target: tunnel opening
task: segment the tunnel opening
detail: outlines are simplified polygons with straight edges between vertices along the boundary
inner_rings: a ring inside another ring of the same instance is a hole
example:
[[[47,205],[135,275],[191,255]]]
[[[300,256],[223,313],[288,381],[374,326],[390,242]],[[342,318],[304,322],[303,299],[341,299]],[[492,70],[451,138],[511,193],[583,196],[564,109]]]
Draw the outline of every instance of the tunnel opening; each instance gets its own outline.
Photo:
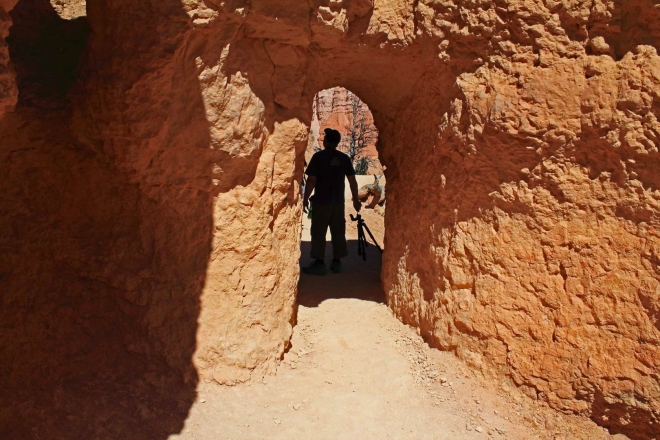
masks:
[[[350,174],[355,173],[355,195],[361,204],[359,221],[354,205],[350,177],[345,177],[343,187],[343,215],[338,225],[332,220],[325,220],[327,201],[314,202],[315,188],[311,190],[311,211],[302,216],[301,257],[302,273],[298,288],[298,304],[307,307],[313,307],[328,299],[335,298],[354,298],[383,303],[385,299],[380,282],[382,259],[381,250],[384,245],[385,188],[384,167],[378,156],[378,132],[369,106],[350,90],[342,87],[333,87],[318,92],[314,97],[308,142],[304,157],[303,198],[312,178],[322,169],[318,165],[325,146],[326,129],[339,131],[341,138],[337,150],[345,155],[352,168]],[[319,246],[322,250],[327,277],[321,282],[320,277],[305,273],[306,269],[319,258]],[[325,235],[325,245],[319,245],[318,234],[314,244],[312,221],[317,223],[316,229],[323,229],[321,234]],[[347,255],[343,257],[342,239],[333,235],[340,236],[345,231]],[[360,255],[360,228],[364,238],[362,255]],[[333,258],[339,253],[340,259]]]
[[[309,163],[312,155],[317,152],[322,150],[322,143],[320,138],[325,128],[332,128],[338,130],[342,137],[338,149],[348,155],[352,162],[357,175],[383,175],[383,167],[379,158],[377,149],[378,135],[378,130],[375,125],[372,113],[367,104],[362,101],[356,94],[343,87],[335,87],[320,91],[315,95],[312,107],[313,112],[308,144],[305,154],[305,162]]]

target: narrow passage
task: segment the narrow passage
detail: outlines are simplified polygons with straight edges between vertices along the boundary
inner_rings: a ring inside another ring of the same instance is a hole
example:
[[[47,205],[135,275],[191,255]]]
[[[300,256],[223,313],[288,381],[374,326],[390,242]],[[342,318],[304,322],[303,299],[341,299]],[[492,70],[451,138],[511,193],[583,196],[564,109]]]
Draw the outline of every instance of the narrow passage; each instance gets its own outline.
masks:
[[[529,400],[509,385],[478,377],[452,354],[430,349],[414,331],[394,318],[385,304],[379,279],[380,257],[375,248],[369,247],[366,263],[357,257],[357,232],[354,223],[348,222],[349,257],[344,260],[344,273],[319,276],[302,275],[299,287],[299,312],[290,350],[286,354],[275,376],[233,387],[200,383],[196,402],[181,434],[169,437],[173,439],[322,439],[397,439],[432,440],[481,439],[598,440],[611,438],[602,429],[589,422],[560,415]],[[366,221],[382,245],[383,216],[372,210],[362,210]],[[302,264],[309,261],[309,220],[304,219]]]

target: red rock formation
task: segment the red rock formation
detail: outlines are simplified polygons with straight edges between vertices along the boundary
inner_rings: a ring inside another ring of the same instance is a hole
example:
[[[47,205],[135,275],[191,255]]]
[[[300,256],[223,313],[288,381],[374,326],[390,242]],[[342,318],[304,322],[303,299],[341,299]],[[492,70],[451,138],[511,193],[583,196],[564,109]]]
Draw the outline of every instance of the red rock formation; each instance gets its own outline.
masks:
[[[310,128],[310,141],[305,156],[308,163],[316,148],[322,148],[322,132],[327,128],[337,129],[343,137],[339,149],[344,152],[348,152],[351,138],[359,147],[359,157],[366,157],[370,162],[367,174],[383,174],[382,166],[379,160],[376,146],[378,138],[378,131],[374,124],[373,116],[367,105],[349,91],[340,87],[336,87],[318,92],[314,98],[313,107],[313,116]]]
[[[299,189],[314,94],[337,84],[358,94],[373,112],[388,184],[383,282],[391,308],[403,321],[418,327],[430,344],[456,354],[489,374],[507,375],[530,395],[560,410],[581,413],[612,429],[643,440],[657,437],[660,412],[659,183],[660,103],[660,12],[652,0],[623,2],[521,1],[478,2],[390,0],[325,2],[196,0],[147,2],[100,0],[88,3],[89,41],[82,23],[64,23],[47,2],[21,0],[14,10],[8,51],[17,73],[19,100],[14,113],[15,87],[4,44],[0,46],[0,149],[3,167],[1,253],[0,367],[3,393],[11,398],[0,410],[4,438],[26,438],[37,430],[50,436],[159,438],[180,430],[198,379],[229,384],[272,372],[287,345],[294,322],[301,210]],[[40,66],[54,65],[49,45],[71,37],[54,80]],[[5,38],[11,2],[0,2],[0,35]]]

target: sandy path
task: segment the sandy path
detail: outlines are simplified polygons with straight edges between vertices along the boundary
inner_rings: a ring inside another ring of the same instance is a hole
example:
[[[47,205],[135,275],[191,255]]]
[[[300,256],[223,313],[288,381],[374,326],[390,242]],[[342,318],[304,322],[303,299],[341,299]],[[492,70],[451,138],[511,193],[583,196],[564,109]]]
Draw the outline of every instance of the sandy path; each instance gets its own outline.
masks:
[[[344,274],[321,277],[303,276],[299,286],[299,312],[291,346],[275,376],[265,378],[263,383],[255,382],[231,387],[200,383],[198,397],[181,434],[169,438],[194,439],[529,439],[605,439],[611,437],[590,422],[557,414],[527,399],[510,386],[478,377],[452,354],[430,349],[413,330],[396,320],[384,303],[379,281],[380,257],[374,247],[369,248],[367,263],[357,259],[355,240],[349,242],[350,257],[345,260]],[[382,239],[382,218],[372,211],[364,214],[369,226]],[[308,263],[308,224],[305,220],[303,238],[303,265]],[[354,224],[349,224],[349,239],[356,237]]]

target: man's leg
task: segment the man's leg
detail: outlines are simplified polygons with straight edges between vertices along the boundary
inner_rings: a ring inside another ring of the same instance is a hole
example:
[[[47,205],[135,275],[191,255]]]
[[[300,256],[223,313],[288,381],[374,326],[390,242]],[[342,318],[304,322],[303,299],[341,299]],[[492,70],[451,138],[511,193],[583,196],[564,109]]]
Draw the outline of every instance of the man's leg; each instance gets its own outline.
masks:
[[[311,248],[311,257],[317,260],[324,260],[325,256],[326,238],[327,230],[331,220],[332,209],[332,205],[322,205],[314,204],[312,211],[312,216],[310,232],[312,245]]]
[[[332,270],[337,273],[341,271],[340,259],[346,257],[348,254],[346,235],[345,207],[344,203],[332,205],[332,214],[330,222],[330,228],[332,240],[333,254],[333,261],[331,265]]]

